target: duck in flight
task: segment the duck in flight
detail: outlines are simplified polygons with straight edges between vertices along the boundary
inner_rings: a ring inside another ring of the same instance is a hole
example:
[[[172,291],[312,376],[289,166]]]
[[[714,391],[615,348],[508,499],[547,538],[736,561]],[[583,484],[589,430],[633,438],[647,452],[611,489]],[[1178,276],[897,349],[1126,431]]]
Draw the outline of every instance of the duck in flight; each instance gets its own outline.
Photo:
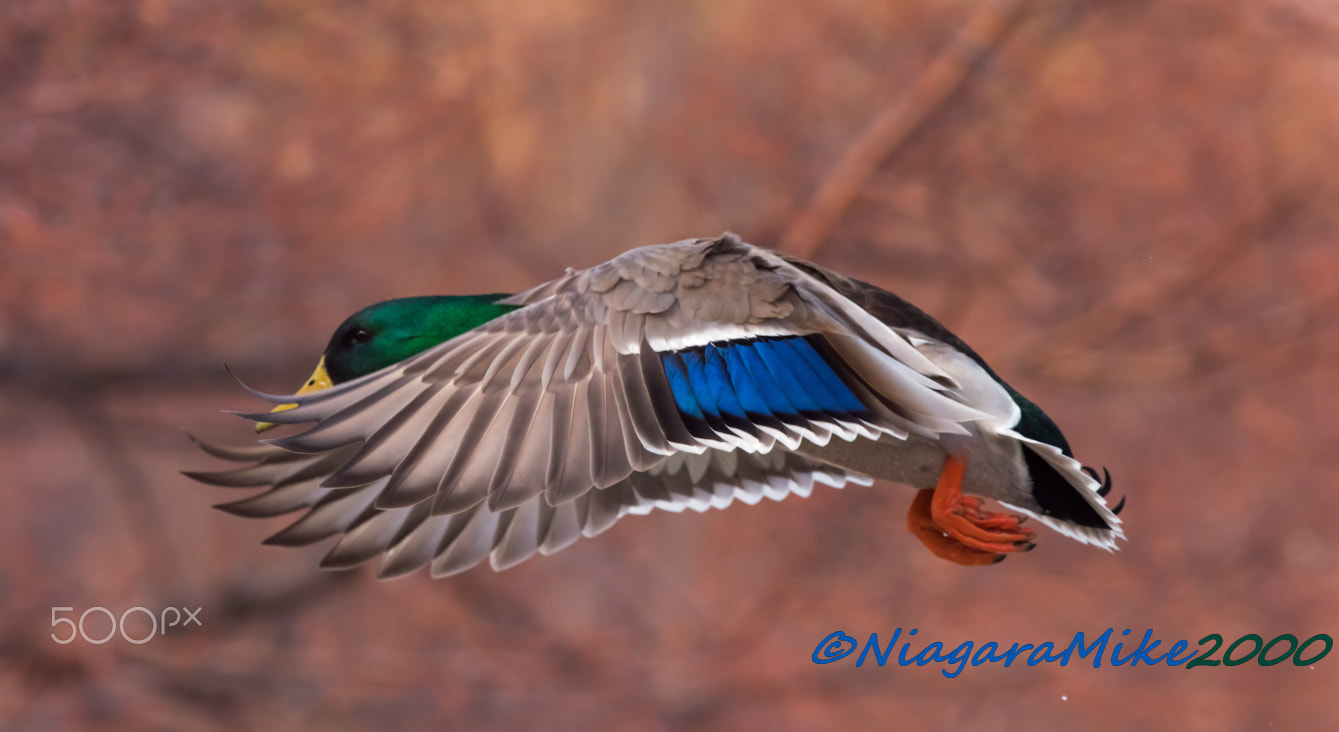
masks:
[[[639,248],[516,295],[414,297],[385,301],[355,313],[335,331],[311,379],[294,395],[255,394],[277,405],[273,411],[245,415],[263,432],[279,424],[302,424],[305,431],[241,448],[196,441],[211,456],[245,464],[229,471],[186,473],[205,484],[266,490],[217,507],[248,518],[303,513],[266,543],[296,547],[339,536],[321,566],[344,569],[381,556],[380,577],[398,576],[428,565],[433,576],[455,575],[487,559],[497,571],[602,532],[626,514],[707,509],[810,493],[814,485],[870,484],[878,478],[919,488],[909,507],[907,527],[935,555],[963,565],[987,565],[1034,546],[1035,533],[1018,516],[987,511],[979,499],[987,498],[1082,543],[1112,550],[1124,536],[1120,520],[1104,499],[1112,484],[1076,461],[1062,432],[1043,411],[1003,381],[977,353],[933,318],[891,292],[726,235]]]

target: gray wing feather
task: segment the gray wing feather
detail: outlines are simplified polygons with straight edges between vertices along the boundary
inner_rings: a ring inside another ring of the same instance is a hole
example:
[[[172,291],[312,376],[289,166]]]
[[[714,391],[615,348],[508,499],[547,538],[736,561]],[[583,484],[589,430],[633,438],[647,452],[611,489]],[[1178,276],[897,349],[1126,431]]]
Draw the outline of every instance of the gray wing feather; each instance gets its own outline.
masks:
[[[569,546],[581,536],[596,536],[629,513],[644,514],[657,508],[677,512],[687,508],[699,511],[727,506],[736,498],[753,505],[764,497],[779,500],[790,494],[807,495],[816,481],[839,487],[849,483],[870,484],[870,479],[785,452],[753,454],[712,450],[699,454],[677,453],[646,472],[634,472],[604,490],[590,491],[555,507],[539,492],[519,504],[495,511],[483,500],[452,514],[434,514],[430,500],[403,507],[379,508],[377,499],[388,478],[357,488],[334,490],[322,487],[316,477],[257,494],[247,517],[273,517],[305,509],[298,519],[266,541],[272,544],[299,546],[339,536],[321,563],[323,567],[342,570],[382,556],[379,577],[399,576],[430,564],[433,576],[445,576],[469,569],[487,558],[496,570],[511,567],[538,553],[548,555]],[[328,464],[327,456],[290,453],[272,445],[263,449],[244,452],[257,463],[246,468],[251,474],[276,480],[298,468]],[[192,473],[192,477],[205,483],[228,485],[227,473]],[[200,441],[200,446],[213,454],[244,454]]]

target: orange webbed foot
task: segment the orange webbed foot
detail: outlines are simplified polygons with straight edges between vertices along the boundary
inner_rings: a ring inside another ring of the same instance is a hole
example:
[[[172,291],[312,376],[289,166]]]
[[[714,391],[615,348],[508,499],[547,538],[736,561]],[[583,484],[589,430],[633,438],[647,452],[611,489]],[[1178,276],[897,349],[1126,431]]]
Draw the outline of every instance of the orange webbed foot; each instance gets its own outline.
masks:
[[[936,556],[964,565],[978,566],[996,563],[1003,560],[1008,553],[1027,551],[1034,548],[1035,532],[1021,526],[1023,518],[985,511],[977,498],[964,495],[961,490],[965,466],[953,457],[948,457],[936,489],[919,491],[908,513],[908,527]]]

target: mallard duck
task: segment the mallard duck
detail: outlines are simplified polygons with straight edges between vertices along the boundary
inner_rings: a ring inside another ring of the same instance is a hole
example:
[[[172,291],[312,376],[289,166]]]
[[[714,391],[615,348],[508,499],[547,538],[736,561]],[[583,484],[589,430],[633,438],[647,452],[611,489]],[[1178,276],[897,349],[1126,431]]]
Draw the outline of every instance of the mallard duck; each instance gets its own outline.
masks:
[[[355,313],[335,331],[311,379],[294,395],[255,394],[276,405],[273,411],[243,415],[264,431],[277,424],[315,424],[298,434],[239,449],[199,442],[210,455],[250,464],[232,471],[187,474],[207,484],[269,489],[218,508],[246,517],[270,517],[303,509],[304,515],[266,542],[301,546],[339,535],[321,566],[343,569],[382,555],[381,577],[396,576],[429,564],[434,577],[455,574],[488,559],[499,570],[597,534],[626,514],[706,509],[809,494],[816,483],[837,487],[883,479],[919,488],[908,513],[908,528],[936,555],[964,565],[991,564],[1034,546],[1035,533],[1017,516],[986,511],[979,498],[992,499],[1077,541],[1110,550],[1124,537],[1119,518],[1104,500],[1111,483],[1076,461],[1062,432],[1043,411],[998,377],[980,356],[936,320],[891,292],[726,235],[633,249],[609,261],[514,295],[415,297],[382,302]]]

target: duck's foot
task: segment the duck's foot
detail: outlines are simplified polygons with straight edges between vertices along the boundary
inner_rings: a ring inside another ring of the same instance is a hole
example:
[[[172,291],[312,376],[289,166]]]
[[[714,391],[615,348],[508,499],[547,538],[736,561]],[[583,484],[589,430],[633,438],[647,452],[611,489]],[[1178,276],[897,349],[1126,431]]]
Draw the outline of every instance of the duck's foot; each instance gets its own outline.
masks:
[[[908,527],[935,556],[964,565],[987,565],[1002,561],[1008,553],[1032,550],[1035,532],[1021,526],[1022,518],[981,510],[979,498],[964,495],[961,489],[965,466],[953,457],[949,457],[935,490],[920,490],[912,503],[908,515]]]

